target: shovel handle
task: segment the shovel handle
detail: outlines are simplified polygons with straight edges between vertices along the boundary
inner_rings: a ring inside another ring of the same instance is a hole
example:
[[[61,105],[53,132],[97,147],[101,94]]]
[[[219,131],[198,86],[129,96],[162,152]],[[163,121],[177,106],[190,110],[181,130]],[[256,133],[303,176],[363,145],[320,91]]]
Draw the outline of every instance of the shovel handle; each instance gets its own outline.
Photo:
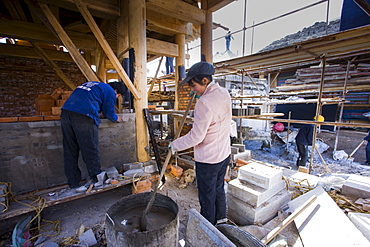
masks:
[[[355,153],[362,145],[366,140],[362,140],[362,141],[353,151],[348,157],[349,158],[351,158]]]
[[[159,177],[158,182],[154,189],[153,194],[147,206],[143,212],[143,215],[141,221],[141,225],[140,227],[142,231],[145,231],[147,227],[147,215],[150,210],[152,206],[159,186],[166,169],[172,155],[171,150],[168,150],[168,152],[163,166]],[[195,98],[196,94],[194,93],[191,97],[180,123],[179,127],[174,139],[176,139],[179,137],[189,111],[190,111],[191,106]]]

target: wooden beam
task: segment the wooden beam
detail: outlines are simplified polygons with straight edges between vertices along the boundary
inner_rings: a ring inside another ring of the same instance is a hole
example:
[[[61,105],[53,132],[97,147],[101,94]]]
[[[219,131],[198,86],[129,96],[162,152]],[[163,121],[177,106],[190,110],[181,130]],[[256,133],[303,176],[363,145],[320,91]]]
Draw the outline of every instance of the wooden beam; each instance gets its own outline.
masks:
[[[68,78],[59,68],[48,56],[36,43],[32,42],[31,43],[35,50],[39,55],[45,62],[45,63],[49,65],[62,80],[73,90],[76,88],[76,85],[70,80]]]
[[[184,34],[189,34],[188,27],[187,29],[187,24],[182,22],[178,19],[171,17],[167,15],[159,14],[149,10],[147,10],[147,29],[151,31],[153,31],[171,36],[175,34],[183,33]]]
[[[81,71],[85,76],[88,81],[99,81],[98,78],[89,65],[83,57],[79,52],[74,44],[67,34],[63,29],[60,24],[50,10],[46,4],[40,3],[39,4],[42,10],[48,19],[48,20],[58,35],[60,40],[62,41],[64,45],[68,50],[71,55],[71,56]]]
[[[136,99],[140,99],[139,93],[124,70],[117,57],[114,53],[101,31],[95,22],[92,16],[88,10],[87,5],[80,0],[74,0],[77,6],[84,18],[87,23],[94,34],[99,43],[109,59],[111,61],[117,72],[123,80],[127,87],[128,87],[135,98]]]
[[[14,45],[4,44],[0,44],[0,54],[5,55],[21,57],[32,58],[40,58],[39,56],[33,48],[29,46]],[[69,53],[64,52],[55,50],[44,50],[44,51],[51,60],[57,61],[74,62]]]
[[[119,17],[120,15],[120,10],[116,0],[85,0],[86,4],[88,4],[89,8],[91,11],[92,15],[100,18],[107,19],[114,19]],[[78,11],[78,9],[75,4],[73,0],[39,0],[37,1],[42,2],[48,4],[57,6],[61,8],[63,8],[74,11]]]
[[[218,10],[235,1],[237,0],[208,0],[208,10],[212,12],[214,12]]]
[[[153,54],[162,56],[177,57],[178,55],[178,45],[173,43],[166,42],[150,38],[146,38],[147,42],[147,51],[149,54]]]
[[[160,15],[167,15],[170,13],[174,17],[182,21],[193,23],[200,25],[204,23],[206,19],[205,16],[205,11],[197,7],[180,0],[170,0],[172,1],[164,0],[151,0],[146,2],[147,9],[151,11],[156,12]]]

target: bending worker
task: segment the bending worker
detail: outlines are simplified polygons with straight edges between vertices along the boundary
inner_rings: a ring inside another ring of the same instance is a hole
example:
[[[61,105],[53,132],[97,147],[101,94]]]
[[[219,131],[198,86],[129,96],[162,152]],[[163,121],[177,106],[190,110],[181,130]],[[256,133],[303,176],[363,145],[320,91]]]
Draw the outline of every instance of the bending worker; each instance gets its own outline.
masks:
[[[81,179],[81,171],[78,166],[79,152],[81,151],[82,157],[88,172],[89,178],[85,186],[87,186],[98,181],[97,176],[101,171],[101,164],[100,162],[98,128],[100,122],[99,113],[101,113],[112,122],[118,122],[122,121],[122,116],[117,116],[115,112],[115,108],[117,93],[112,87],[112,85],[94,81],[90,81],[78,86],[73,92],[63,106],[61,116],[61,123],[63,138],[63,144],[64,166],[65,174],[68,180],[68,184],[71,189],[79,187]]]
[[[189,70],[187,76],[180,84],[188,83],[192,90],[200,97],[195,105],[194,114],[194,121],[192,129],[185,135],[173,141],[170,145],[172,153],[194,147],[194,154],[196,169],[196,175],[198,190],[198,196],[201,208],[201,215],[205,217],[210,223],[214,224],[226,221],[226,201],[224,187],[224,179],[227,167],[230,162],[230,156],[231,152],[230,143],[230,124],[232,120],[231,107],[231,99],[228,91],[211,80],[215,71],[214,67],[209,63],[203,61],[193,65]]]

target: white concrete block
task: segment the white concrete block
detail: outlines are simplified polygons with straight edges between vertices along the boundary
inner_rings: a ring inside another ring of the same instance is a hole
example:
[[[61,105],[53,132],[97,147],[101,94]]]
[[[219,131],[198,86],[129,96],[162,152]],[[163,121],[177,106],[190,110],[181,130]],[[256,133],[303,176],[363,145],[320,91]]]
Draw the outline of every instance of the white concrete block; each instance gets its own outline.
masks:
[[[231,160],[233,161],[237,161],[235,160],[239,158],[242,159],[247,160],[251,158],[251,150],[245,150],[244,152],[240,152],[236,154],[231,154]]]
[[[243,226],[247,225],[260,224],[264,224],[273,218],[274,218],[278,211],[291,200],[291,192],[286,190],[282,190],[260,206],[255,208],[249,204],[238,199],[228,194],[227,195],[227,204],[228,208],[227,215],[230,219],[239,225]]]
[[[347,180],[343,183],[342,190],[342,194],[357,197],[365,198],[369,198],[370,196],[370,177],[367,177],[354,174],[351,174]]]
[[[122,174],[126,177],[139,177],[144,175],[144,171],[141,167],[141,169],[132,169],[125,172]]]
[[[236,246],[224,235],[214,226],[207,220],[197,211],[194,209],[190,209],[186,232],[186,242],[187,246],[195,247],[202,246],[215,246],[234,247]]]
[[[239,150],[239,152],[245,152],[245,145],[243,144],[232,144],[232,147],[237,147]]]
[[[272,167],[260,163],[254,162],[252,162],[238,169],[238,179],[243,180],[250,183],[265,189],[270,189],[277,185],[277,184],[281,182],[282,178],[282,172],[280,169]]]
[[[349,212],[348,215],[349,218],[352,222],[363,235],[364,236],[370,241],[370,214],[365,213],[361,213]]]
[[[249,204],[254,207],[259,207],[260,205],[268,200],[282,190],[285,189],[285,182],[282,180],[270,189],[264,189],[260,187],[244,181],[239,179],[235,179],[230,181],[228,185],[228,189],[227,193]]]
[[[302,239],[302,241],[305,247],[329,246],[342,247],[349,247],[353,246],[360,247],[369,247],[370,243],[354,225],[322,187],[318,186],[316,188],[296,198],[289,203],[289,209],[292,213],[313,196],[317,196],[317,199],[294,219],[295,224]]]

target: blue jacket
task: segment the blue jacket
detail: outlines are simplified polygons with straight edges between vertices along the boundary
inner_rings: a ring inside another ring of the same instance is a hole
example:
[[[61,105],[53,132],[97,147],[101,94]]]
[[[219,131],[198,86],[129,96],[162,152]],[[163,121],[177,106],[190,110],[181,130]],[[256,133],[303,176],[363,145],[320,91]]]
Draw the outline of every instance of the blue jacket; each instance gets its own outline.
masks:
[[[104,83],[93,81],[87,82],[77,87],[72,93],[68,99],[63,105],[62,109],[71,111],[85,115],[93,119],[98,127],[99,126],[100,120],[99,115],[100,111],[108,119],[113,122],[117,121],[118,117],[115,112],[116,93],[110,85]]]
[[[315,125],[309,124],[303,124],[300,129],[296,137],[296,142],[301,144],[304,145],[312,145],[313,134],[314,126]]]
[[[364,140],[369,141],[370,141],[370,129],[368,133],[368,134],[364,139]]]

